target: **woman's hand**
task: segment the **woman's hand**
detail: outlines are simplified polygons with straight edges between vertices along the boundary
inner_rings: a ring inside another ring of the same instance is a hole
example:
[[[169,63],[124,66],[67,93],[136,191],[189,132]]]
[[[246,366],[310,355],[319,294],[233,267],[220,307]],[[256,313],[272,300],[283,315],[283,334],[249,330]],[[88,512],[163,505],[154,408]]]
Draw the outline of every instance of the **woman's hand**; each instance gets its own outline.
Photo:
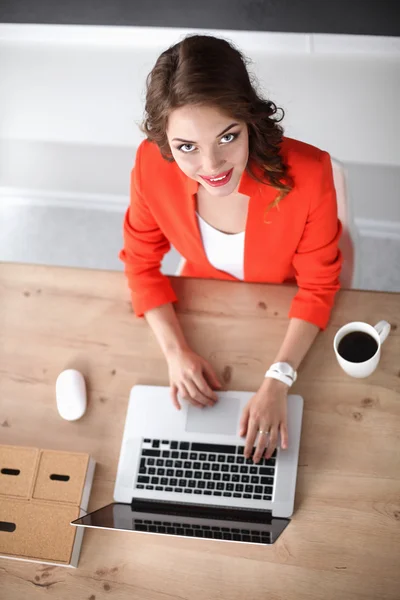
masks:
[[[175,407],[180,410],[181,406],[178,400],[178,392],[183,399],[185,399],[195,406],[203,408],[207,405],[213,407],[217,400],[217,396],[212,387],[220,389],[222,387],[216,376],[214,371],[207,361],[197,354],[189,349],[179,349],[169,353],[166,358],[168,363],[171,394],[171,398]]]
[[[277,445],[278,435],[279,429],[281,436],[281,448],[286,449],[288,445],[287,418],[287,402],[288,386],[284,383],[271,378],[266,378],[257,393],[253,396],[244,409],[240,423],[240,436],[246,436],[245,452],[244,450],[245,458],[251,458],[253,447],[258,434],[258,441],[254,453],[253,460],[256,464],[263,456],[267,459],[271,457]],[[259,430],[270,433],[259,433]]]

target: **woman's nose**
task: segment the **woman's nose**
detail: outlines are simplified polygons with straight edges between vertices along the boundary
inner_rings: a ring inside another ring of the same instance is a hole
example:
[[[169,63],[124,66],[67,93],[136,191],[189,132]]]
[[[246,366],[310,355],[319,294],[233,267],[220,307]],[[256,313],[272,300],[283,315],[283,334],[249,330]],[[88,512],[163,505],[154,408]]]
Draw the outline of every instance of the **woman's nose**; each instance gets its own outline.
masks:
[[[209,153],[203,157],[203,170],[205,175],[210,176],[218,174],[226,161],[216,153]]]

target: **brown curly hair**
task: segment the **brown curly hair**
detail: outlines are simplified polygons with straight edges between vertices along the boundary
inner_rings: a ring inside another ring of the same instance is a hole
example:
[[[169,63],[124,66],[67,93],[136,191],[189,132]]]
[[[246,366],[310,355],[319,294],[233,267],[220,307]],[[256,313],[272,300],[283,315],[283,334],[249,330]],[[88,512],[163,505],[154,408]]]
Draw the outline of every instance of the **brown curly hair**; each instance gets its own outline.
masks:
[[[172,110],[187,105],[202,105],[215,106],[233,118],[247,123],[249,135],[249,156],[247,170],[254,179],[277,189],[279,193],[269,208],[277,205],[280,201],[293,187],[293,181],[279,151],[283,136],[283,129],[278,123],[283,119],[284,111],[258,93],[256,80],[250,77],[247,67],[248,61],[241,52],[226,40],[206,35],[190,35],[161,54],[147,78],[147,88],[144,119],[141,129],[146,135],[148,140],[157,144],[163,157],[169,161],[173,160],[166,133],[168,116]],[[250,168],[253,161],[263,171],[261,180]],[[281,118],[277,114],[279,109],[282,113]]]

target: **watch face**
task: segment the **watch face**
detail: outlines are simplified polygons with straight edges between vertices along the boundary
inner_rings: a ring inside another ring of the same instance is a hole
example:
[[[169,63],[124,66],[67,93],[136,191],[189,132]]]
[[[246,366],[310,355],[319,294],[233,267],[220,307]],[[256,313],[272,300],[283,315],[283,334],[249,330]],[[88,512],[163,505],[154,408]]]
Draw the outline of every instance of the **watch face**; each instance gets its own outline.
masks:
[[[293,369],[286,363],[279,363],[279,368],[280,370],[284,375],[293,376]]]

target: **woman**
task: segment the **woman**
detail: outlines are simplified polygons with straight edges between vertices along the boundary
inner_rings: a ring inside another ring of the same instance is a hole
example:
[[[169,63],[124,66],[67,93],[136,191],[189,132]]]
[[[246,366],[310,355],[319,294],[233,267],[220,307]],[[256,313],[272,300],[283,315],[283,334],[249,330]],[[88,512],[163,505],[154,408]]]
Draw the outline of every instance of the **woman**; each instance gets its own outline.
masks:
[[[161,54],[147,80],[146,113],[143,129],[148,138],[139,147],[131,179],[131,202],[124,221],[124,248],[119,256],[124,262],[136,316],[144,316],[154,332],[168,363],[172,401],[179,410],[178,395],[199,407],[212,406],[218,398],[213,390],[221,386],[210,364],[190,349],[184,337],[172,305],[177,299],[167,278],[160,273],[160,261],[172,244],[185,259],[182,276],[278,283],[296,281],[299,288],[291,306],[287,333],[264,379],[242,414],[240,435],[246,436],[245,456],[250,457],[255,446],[253,461],[270,457],[275,450],[279,430],[283,450],[288,446],[287,421],[287,395],[300,364],[320,330],[326,327],[339,283],[342,258],[338,246],[341,231],[329,155],[313,146],[285,137],[276,117],[277,107],[270,101],[264,100],[252,84],[242,54],[226,41],[209,36],[194,36],[186,38]]]

